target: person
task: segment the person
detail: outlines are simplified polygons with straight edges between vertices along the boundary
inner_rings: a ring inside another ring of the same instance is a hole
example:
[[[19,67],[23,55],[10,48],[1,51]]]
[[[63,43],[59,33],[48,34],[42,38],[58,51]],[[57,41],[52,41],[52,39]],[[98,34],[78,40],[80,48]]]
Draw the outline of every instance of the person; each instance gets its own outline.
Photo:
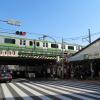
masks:
[[[73,80],[74,76],[74,71],[71,71],[71,77]]]
[[[28,73],[28,77],[30,81],[31,78],[31,73]]]
[[[35,74],[36,73],[28,73],[28,76],[30,80],[31,80],[31,79],[36,77]]]
[[[36,77],[35,73],[32,73],[32,77],[35,78]]]

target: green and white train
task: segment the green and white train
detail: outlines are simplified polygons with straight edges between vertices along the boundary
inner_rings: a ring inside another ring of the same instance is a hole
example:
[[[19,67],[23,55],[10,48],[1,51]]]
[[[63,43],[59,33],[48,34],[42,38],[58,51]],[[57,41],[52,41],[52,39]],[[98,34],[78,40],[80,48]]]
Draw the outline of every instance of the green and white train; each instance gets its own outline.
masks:
[[[26,38],[16,37],[10,36],[6,36],[0,35],[0,52],[1,50],[5,50],[9,51],[7,50],[19,51],[19,49],[21,53],[22,51],[29,52],[40,51],[51,52],[61,52],[62,50],[62,43],[56,43],[51,41],[43,40],[30,39]],[[74,53],[80,50],[81,48],[82,50],[82,46],[80,45],[74,44],[64,43],[63,46],[63,51],[67,53]]]

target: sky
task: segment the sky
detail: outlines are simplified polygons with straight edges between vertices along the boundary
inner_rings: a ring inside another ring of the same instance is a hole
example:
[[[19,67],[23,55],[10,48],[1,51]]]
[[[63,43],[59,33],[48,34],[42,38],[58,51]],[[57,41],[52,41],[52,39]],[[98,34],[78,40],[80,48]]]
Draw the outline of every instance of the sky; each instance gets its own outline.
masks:
[[[26,37],[30,37],[36,39],[43,36],[43,34],[48,36],[47,40],[48,39],[50,39],[50,37],[54,38],[56,41],[61,42],[62,38],[63,38],[65,42],[81,44],[82,45],[89,45],[88,38],[82,39],[83,37],[87,37],[88,35],[88,29],[90,29],[92,42],[93,41],[100,37],[100,33],[99,35],[100,29],[100,0],[0,0],[0,20],[16,19],[17,20],[21,21],[21,26],[13,26],[6,23],[0,21],[0,31],[7,31],[16,30],[28,32]],[[7,30],[2,30],[4,29],[9,29]]]

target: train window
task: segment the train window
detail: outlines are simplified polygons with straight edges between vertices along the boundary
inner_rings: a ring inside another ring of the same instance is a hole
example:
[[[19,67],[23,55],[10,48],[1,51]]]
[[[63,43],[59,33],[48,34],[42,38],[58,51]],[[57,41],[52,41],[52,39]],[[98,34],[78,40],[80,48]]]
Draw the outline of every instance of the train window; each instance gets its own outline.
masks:
[[[5,38],[4,41],[4,43],[8,43],[15,44],[15,39],[13,39]]]
[[[46,47],[48,47],[48,43],[46,43]]]
[[[43,41],[43,47],[45,47],[45,43]]]
[[[43,47],[48,47],[48,43],[43,43]]]
[[[20,40],[20,45],[22,45],[22,40]]]
[[[74,50],[74,46],[68,46],[68,49],[73,50]]]
[[[26,40],[20,40],[20,45],[26,45]]]
[[[23,41],[23,45],[26,45],[26,41],[24,39]]]
[[[40,43],[38,42],[36,42],[36,46],[40,46]]]
[[[51,44],[51,48],[58,48],[58,45],[56,44]]]
[[[33,44],[33,42],[31,41],[29,41],[29,45],[32,46]]]

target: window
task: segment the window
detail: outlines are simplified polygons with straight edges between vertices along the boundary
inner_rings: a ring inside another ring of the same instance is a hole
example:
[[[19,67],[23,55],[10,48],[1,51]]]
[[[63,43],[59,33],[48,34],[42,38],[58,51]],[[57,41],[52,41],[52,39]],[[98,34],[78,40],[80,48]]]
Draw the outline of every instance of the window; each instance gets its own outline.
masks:
[[[38,42],[36,42],[36,46],[40,46],[40,43]]]
[[[20,40],[20,45],[22,45],[22,40]]]
[[[43,47],[45,47],[45,43],[43,43]]]
[[[74,46],[68,46],[68,49],[73,50],[74,50]]]
[[[58,48],[58,45],[56,44],[51,44],[51,48]]]
[[[15,44],[15,39],[13,39],[5,38],[4,41],[4,43],[8,43]]]
[[[33,44],[33,42],[31,41],[29,41],[29,45],[32,46]]]
[[[48,47],[48,43],[46,43],[46,47]]]
[[[48,47],[48,43],[45,43],[44,41],[43,46],[44,47]]]
[[[24,39],[23,41],[23,45],[26,45],[26,41]]]
[[[26,40],[20,40],[20,45],[26,45]]]

